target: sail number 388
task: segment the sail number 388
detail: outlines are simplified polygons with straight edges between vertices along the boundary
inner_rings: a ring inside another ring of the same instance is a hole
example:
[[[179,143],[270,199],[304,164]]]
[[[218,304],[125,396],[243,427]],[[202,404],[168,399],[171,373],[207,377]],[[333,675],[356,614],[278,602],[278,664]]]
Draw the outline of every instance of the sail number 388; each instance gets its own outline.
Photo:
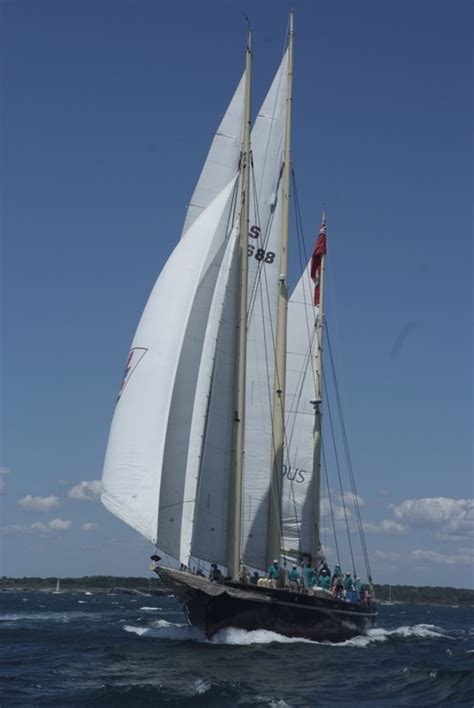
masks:
[[[257,248],[252,244],[248,244],[248,257],[254,257],[258,261],[262,261],[266,263],[273,263],[275,258],[275,253],[271,251],[267,251],[262,248]],[[249,231],[249,237],[251,238],[258,239],[261,231],[259,226],[252,226]]]

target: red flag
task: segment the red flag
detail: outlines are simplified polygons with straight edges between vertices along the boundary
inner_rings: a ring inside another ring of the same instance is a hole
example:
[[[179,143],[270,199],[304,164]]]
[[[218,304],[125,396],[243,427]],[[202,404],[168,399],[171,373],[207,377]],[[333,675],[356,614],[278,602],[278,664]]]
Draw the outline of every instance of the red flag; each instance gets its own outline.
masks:
[[[314,304],[315,306],[319,305],[320,299],[320,287],[321,265],[322,258],[326,253],[326,219],[324,215],[320,228],[311,260],[310,272],[311,278],[315,284],[314,295]]]

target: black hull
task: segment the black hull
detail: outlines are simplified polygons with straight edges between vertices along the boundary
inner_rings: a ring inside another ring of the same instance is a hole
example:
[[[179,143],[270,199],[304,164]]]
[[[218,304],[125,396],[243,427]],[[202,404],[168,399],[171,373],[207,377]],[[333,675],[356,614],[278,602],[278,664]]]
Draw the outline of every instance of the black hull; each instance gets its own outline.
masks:
[[[304,638],[319,641],[339,642],[364,633],[373,626],[377,615],[374,605],[355,604],[335,599],[324,593],[312,596],[300,593],[233,583],[220,585],[186,572],[157,568],[158,573],[176,597],[191,624],[203,630],[208,637],[225,628],[232,627],[241,628],[249,631],[261,629],[272,631],[289,637]]]

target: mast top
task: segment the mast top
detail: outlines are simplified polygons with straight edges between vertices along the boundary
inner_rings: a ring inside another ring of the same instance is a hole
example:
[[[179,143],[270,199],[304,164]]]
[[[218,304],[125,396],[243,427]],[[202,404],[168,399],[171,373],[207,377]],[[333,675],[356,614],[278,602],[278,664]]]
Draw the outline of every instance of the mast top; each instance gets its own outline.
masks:
[[[290,36],[293,35],[294,31],[293,21],[294,17],[294,11],[292,10],[290,10],[289,17],[289,34]]]
[[[249,19],[247,14],[243,12],[243,16],[247,24],[247,50],[250,51],[252,50],[252,32]]]

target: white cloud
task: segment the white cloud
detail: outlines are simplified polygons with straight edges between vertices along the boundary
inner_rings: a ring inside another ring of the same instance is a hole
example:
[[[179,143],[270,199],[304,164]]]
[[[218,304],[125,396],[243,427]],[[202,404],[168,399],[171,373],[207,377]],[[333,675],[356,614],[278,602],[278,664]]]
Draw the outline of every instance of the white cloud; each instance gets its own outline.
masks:
[[[48,527],[52,530],[58,531],[65,530],[69,529],[72,525],[72,522],[68,520],[63,520],[59,518],[53,520],[48,523]]]
[[[332,500],[332,511],[334,515],[335,520],[340,521],[344,521],[346,514],[348,519],[352,518],[352,513],[350,509],[346,507],[345,513],[343,507],[337,504]],[[321,511],[321,515],[329,518],[331,514],[331,504],[329,498],[323,497],[320,504]]]
[[[68,520],[56,519],[46,523],[41,521],[36,521],[29,525],[27,524],[13,524],[2,526],[0,528],[0,532],[3,534],[34,534],[32,533],[48,534],[53,532],[66,530],[72,527],[72,522]]]
[[[371,522],[363,522],[363,528],[365,532],[372,533],[403,533],[407,530],[407,526],[397,522],[390,519],[383,519],[379,524]]]
[[[40,497],[38,496],[34,497],[30,493],[18,501],[18,505],[23,509],[36,511],[47,512],[59,505],[59,498],[56,496]]]
[[[101,483],[98,479],[93,481],[82,481],[70,489],[68,493],[68,496],[73,499],[92,501],[98,499],[101,491]]]
[[[431,526],[439,526],[439,537],[443,540],[460,540],[466,538],[474,532],[474,499],[457,499],[442,497],[405,500],[397,506],[393,506],[393,515],[399,521],[410,525]]]
[[[381,497],[387,497],[391,495],[391,491],[387,488],[382,488],[377,491],[377,495]]]
[[[93,531],[97,529],[98,528],[98,524],[93,522],[86,522],[81,525],[80,529],[83,531]]]
[[[458,549],[461,551],[457,554],[444,554],[430,550],[417,549],[412,551],[410,555],[414,560],[418,560],[453,565],[461,564],[470,565],[474,564],[474,555],[472,549]]]

